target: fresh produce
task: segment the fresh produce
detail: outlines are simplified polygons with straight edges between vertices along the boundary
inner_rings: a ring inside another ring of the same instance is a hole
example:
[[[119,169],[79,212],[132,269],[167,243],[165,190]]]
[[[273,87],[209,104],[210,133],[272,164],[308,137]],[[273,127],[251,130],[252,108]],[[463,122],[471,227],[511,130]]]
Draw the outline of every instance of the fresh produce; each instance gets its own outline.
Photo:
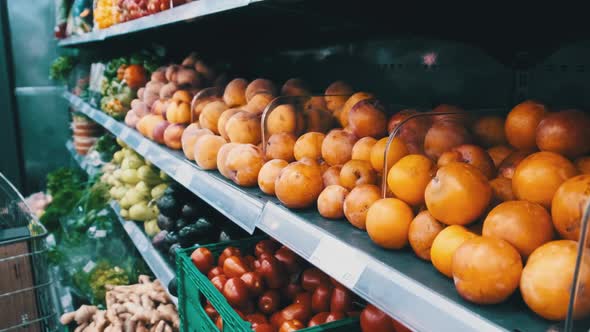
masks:
[[[49,73],[49,78],[53,80],[62,81],[64,82],[67,81],[69,75],[73,69],[76,63],[76,59],[71,56],[59,56],[52,62]]]

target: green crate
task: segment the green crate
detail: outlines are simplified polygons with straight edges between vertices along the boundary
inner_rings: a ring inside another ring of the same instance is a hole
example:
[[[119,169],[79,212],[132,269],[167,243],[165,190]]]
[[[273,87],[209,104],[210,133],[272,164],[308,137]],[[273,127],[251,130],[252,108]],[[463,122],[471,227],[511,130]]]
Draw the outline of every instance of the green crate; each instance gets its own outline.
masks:
[[[195,332],[219,332],[219,330],[207,315],[203,307],[203,299],[207,299],[224,320],[224,332],[251,332],[250,323],[245,321],[234,311],[225,298],[211,283],[208,278],[199,271],[192,263],[190,256],[193,250],[199,246],[178,250],[176,255],[179,299],[179,312],[181,323],[181,331]],[[355,317],[345,319],[300,330],[302,332],[320,332],[324,331],[337,332],[349,332],[360,331],[359,319]],[[265,236],[251,238],[201,246],[209,249],[217,257],[228,245],[238,248],[244,252],[252,252],[256,243],[268,237]]]

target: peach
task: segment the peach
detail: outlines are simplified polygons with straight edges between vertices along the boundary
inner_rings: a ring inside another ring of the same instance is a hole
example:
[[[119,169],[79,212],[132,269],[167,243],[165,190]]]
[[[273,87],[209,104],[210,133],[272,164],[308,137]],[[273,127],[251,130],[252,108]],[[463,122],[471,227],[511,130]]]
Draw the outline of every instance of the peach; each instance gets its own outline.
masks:
[[[317,202],[319,214],[325,218],[332,219],[339,219],[344,217],[344,212],[343,207],[346,196],[350,193],[347,189],[341,186],[337,185],[329,185],[331,186],[326,186],[319,196]]]
[[[296,160],[300,160],[305,157],[310,158],[315,160],[319,160],[322,155],[322,147],[325,136],[323,133],[313,132],[308,132],[298,138],[294,146],[294,156]]]
[[[275,182],[278,176],[282,169],[289,165],[287,161],[280,159],[274,159],[270,160],[263,165],[258,175],[258,185],[262,192],[268,195],[275,195]]]
[[[227,143],[221,136],[219,136],[208,134],[209,135],[204,135],[197,139],[194,145],[193,152],[194,150],[194,159],[199,167],[208,170],[212,170],[217,169],[217,156],[218,152],[223,145]]]
[[[449,151],[443,153],[438,160],[437,164],[438,168],[444,166],[452,162],[461,162],[476,166],[489,180],[495,177],[496,170],[493,161],[487,152],[482,148],[475,145],[466,144],[455,147]]]
[[[367,213],[372,204],[382,198],[381,197],[380,189],[376,185],[368,184],[362,184],[351,190],[344,202],[344,206],[343,208],[346,219],[354,226],[360,229],[366,229],[366,221]]]
[[[368,161],[358,160],[350,160],[343,165],[341,169],[340,176],[340,184],[349,190],[351,190],[355,187],[362,184],[376,184],[377,176],[371,165]]]
[[[298,161],[290,164],[281,170],[275,182],[275,190],[277,198],[281,201],[281,203],[289,208],[299,209],[308,207],[315,203],[323,189],[323,183],[319,166],[317,166]]]
[[[213,135],[213,132],[208,129],[203,129],[195,127],[191,127],[195,124],[191,124],[185,130],[181,138],[181,143],[183,151],[186,157],[190,160],[194,160],[194,152],[193,148],[198,138],[199,138],[203,135],[209,134]]]
[[[487,149],[488,154],[489,154],[493,161],[496,168],[499,168],[504,159],[506,159],[514,150],[510,147],[506,145],[498,145]]]
[[[216,162],[218,170],[224,177],[229,179],[231,174],[228,168],[227,167],[227,157],[232,149],[240,145],[239,143],[227,143],[222,146],[218,151],[217,156],[217,160]]]
[[[282,104],[267,112],[266,119],[265,129],[268,134],[271,135],[284,132],[287,133],[297,134],[303,125],[303,115],[296,110],[295,106],[288,104]]]
[[[470,135],[464,126],[455,122],[442,121],[440,122],[436,122],[428,131],[424,140],[424,148],[426,155],[433,159],[437,160],[444,152],[448,151],[457,146],[464,144],[468,144],[472,141]]]
[[[218,121],[222,113],[228,109],[225,103],[221,101],[214,101],[207,104],[203,109],[199,117],[199,123],[202,128],[205,128],[210,130],[216,134],[219,134],[218,125]]]
[[[357,103],[363,100],[368,99],[375,98],[372,94],[365,92],[357,92],[349,97],[343,106],[339,117],[340,123],[342,127],[347,127],[348,125],[349,112]]]
[[[277,94],[277,90],[273,82],[267,79],[259,78],[249,83],[245,91],[245,96],[248,103],[253,99],[256,94],[262,93],[274,96]]]
[[[227,155],[225,163],[225,167],[230,179],[239,186],[249,187],[257,185],[258,181],[258,174],[265,162],[262,152],[259,148],[251,144],[241,144],[232,148],[231,148]]]
[[[340,185],[340,174],[342,167],[343,166],[337,165],[335,166],[330,166],[327,170],[322,173],[322,177],[323,181],[325,187],[332,185]]]
[[[286,133],[280,133],[271,135],[266,144],[266,149],[265,153],[267,159],[281,159],[290,162],[295,160],[293,154],[294,146],[296,141],[296,137],[292,134]]]
[[[344,164],[352,158],[352,149],[357,140],[357,137],[347,131],[339,129],[334,129],[328,133],[322,143],[321,150],[322,158],[331,166]]]
[[[227,122],[233,115],[243,110],[236,108],[231,108],[233,109],[228,109],[224,111],[221,114],[218,119],[217,126],[217,131],[224,139],[229,140],[229,137],[225,129]]]
[[[475,123],[473,127],[473,132],[476,139],[479,143],[485,147],[489,147],[506,144],[507,142],[504,130],[504,118],[497,116],[485,116],[478,119]]]
[[[426,156],[415,154],[405,156],[395,163],[388,173],[387,178],[388,187],[395,196],[400,199],[413,206],[418,206],[424,203],[424,193],[427,186],[436,173],[436,167],[432,161]]]
[[[171,101],[167,103],[166,113],[164,114],[167,120],[172,123],[191,123],[191,115],[190,108],[189,104],[184,102],[180,101],[171,100]]]
[[[530,151],[518,150],[512,152],[506,157],[504,159],[500,164],[498,168],[498,175],[510,179],[512,179],[514,172],[519,164],[523,160],[533,152]]]
[[[209,103],[215,101],[222,101],[224,100],[220,97],[214,95],[202,97],[198,95],[196,95],[193,99],[191,103],[192,117],[195,121],[198,119],[204,107]],[[197,97],[201,98],[197,100]]]
[[[326,107],[332,112],[334,112],[342,108],[346,102],[350,95],[352,95],[354,92],[353,88],[347,83],[343,81],[335,81],[327,87],[324,94],[325,94],[324,98],[326,103]]]
[[[223,100],[228,107],[232,108],[241,106],[247,104],[245,92],[248,84],[248,81],[242,78],[236,78],[231,81],[226,85],[225,90],[223,96]]]
[[[184,132],[186,126],[182,124],[173,124],[168,126],[164,132],[164,143],[169,147],[176,150],[180,150],[182,148],[182,144],[181,139]]]
[[[189,104],[191,103],[193,96],[188,91],[184,90],[178,90],[172,95],[171,99],[174,101],[176,101],[183,102]]]
[[[171,124],[167,121],[163,120],[164,121],[159,121],[153,128],[151,132],[151,137],[149,134],[148,137],[150,138],[154,141],[158,143],[163,144],[165,143],[164,139],[164,135],[165,131],[168,127]]]
[[[306,96],[311,95],[310,89],[307,83],[303,80],[299,78],[291,78],[284,83],[281,89],[281,95],[286,96]]]
[[[242,111],[240,111],[230,117],[225,126],[225,130],[228,137],[231,142],[257,145],[261,140],[261,134],[260,117],[254,114]]]
[[[411,222],[409,226],[408,235],[408,240],[413,250],[418,257],[424,260],[430,261],[430,251],[435,238],[446,226],[437,220],[426,210],[417,214]]]
[[[257,115],[261,115],[274,98],[275,97],[271,95],[266,93],[259,93],[252,97],[248,104],[243,107],[243,109],[249,112]]]
[[[387,172],[399,160],[403,157],[409,154],[407,147],[401,139],[396,137],[391,140],[387,154]],[[388,137],[384,137],[377,142],[371,149],[371,163],[374,170],[380,174],[382,174],[384,169],[385,157],[385,152],[387,145]]]
[[[535,101],[528,100],[515,106],[508,115],[505,122],[505,134],[508,141],[512,146],[518,149],[536,149],[536,131],[537,127],[541,121],[546,115],[548,111],[545,105]]]
[[[168,100],[164,99],[157,99],[153,104],[151,108],[152,113],[158,115],[164,115],[168,106]]]
[[[352,152],[352,160],[361,160],[370,161],[371,151],[373,146],[377,143],[377,139],[370,137],[363,137],[356,142],[353,147]]]
[[[348,125],[352,133],[359,138],[370,136],[376,138],[380,138],[386,134],[387,119],[385,115],[384,107],[375,99],[365,99],[355,104],[350,110],[348,114]]]
[[[583,112],[578,110],[565,110],[554,113],[550,113],[541,121],[536,129],[536,143],[541,151],[548,151],[558,153],[569,158],[576,158],[590,152],[590,122],[590,116]]]

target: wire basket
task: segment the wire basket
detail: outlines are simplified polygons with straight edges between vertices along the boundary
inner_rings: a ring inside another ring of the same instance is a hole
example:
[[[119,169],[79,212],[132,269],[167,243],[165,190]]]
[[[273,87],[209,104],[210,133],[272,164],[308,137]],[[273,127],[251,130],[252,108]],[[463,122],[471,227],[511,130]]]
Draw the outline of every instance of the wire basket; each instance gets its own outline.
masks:
[[[9,331],[56,331],[58,327],[58,316],[53,284],[47,259],[48,248],[45,241],[47,234],[46,230],[26,204],[23,197],[9,181],[0,172],[0,276],[0,309],[0,332]]]

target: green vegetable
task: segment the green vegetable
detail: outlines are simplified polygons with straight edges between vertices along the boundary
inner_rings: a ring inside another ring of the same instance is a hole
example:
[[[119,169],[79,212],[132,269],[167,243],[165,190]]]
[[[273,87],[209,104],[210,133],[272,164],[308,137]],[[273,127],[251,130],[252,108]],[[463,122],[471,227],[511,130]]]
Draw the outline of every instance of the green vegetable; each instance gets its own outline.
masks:
[[[115,137],[110,134],[105,134],[98,139],[95,146],[96,151],[100,153],[102,160],[107,161],[113,159],[115,153],[117,153],[120,147],[116,143]]]
[[[67,78],[73,69],[76,63],[76,61],[73,57],[69,56],[58,56],[52,63],[50,67],[49,74],[50,79],[60,81],[67,81]]]
[[[119,266],[114,266],[106,260],[104,261],[99,261],[94,269],[92,269],[88,277],[88,281],[91,291],[91,301],[95,304],[105,304],[106,285],[128,285],[130,281],[127,272]]]

